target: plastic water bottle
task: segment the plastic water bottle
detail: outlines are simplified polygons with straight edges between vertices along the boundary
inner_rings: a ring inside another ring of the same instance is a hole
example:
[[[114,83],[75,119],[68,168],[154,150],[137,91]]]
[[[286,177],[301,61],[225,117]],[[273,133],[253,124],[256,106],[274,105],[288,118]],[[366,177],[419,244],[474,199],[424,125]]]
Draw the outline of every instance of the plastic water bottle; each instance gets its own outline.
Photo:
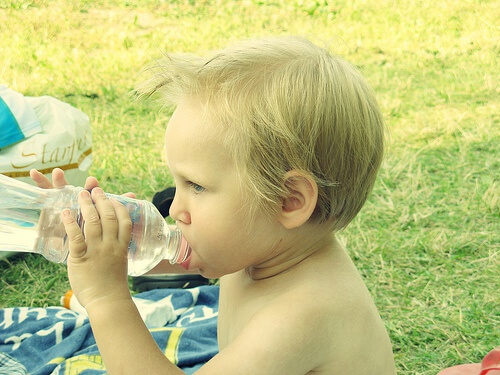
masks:
[[[82,227],[82,218],[77,199],[79,193],[84,188],[68,185],[62,188],[48,189],[42,189],[0,174],[0,251],[39,253],[49,260],[55,262],[65,262],[68,256],[69,244],[60,214],[63,209],[68,208]],[[162,260],[167,258],[172,264],[184,262],[190,255],[191,249],[177,227],[170,227],[152,203],[144,200],[139,200],[111,194],[105,194],[120,202],[128,209],[132,222],[132,236],[128,251],[128,274],[132,276],[139,276],[150,270]]]

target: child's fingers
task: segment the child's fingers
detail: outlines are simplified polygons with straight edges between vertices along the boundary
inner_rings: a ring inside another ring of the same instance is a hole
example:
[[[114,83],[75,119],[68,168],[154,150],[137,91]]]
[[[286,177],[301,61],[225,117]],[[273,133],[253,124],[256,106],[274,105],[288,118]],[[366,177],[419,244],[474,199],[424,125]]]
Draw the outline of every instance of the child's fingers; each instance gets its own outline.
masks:
[[[52,182],[42,173],[35,169],[30,169],[30,175],[31,179],[35,182],[38,187],[46,189],[65,187],[68,183],[66,179],[65,180],[65,175],[63,170],[59,168],[55,168],[52,172]]]
[[[37,186],[44,189],[48,189],[53,188],[53,186],[49,179],[44,175],[37,170],[35,169],[31,169],[30,172],[30,178],[35,182]]]
[[[78,198],[78,202],[80,206],[82,216],[85,223],[84,231],[85,233],[85,238],[90,241],[93,240],[100,240],[102,235],[102,229],[100,217],[98,212],[95,207],[89,192],[86,189],[80,192]]]
[[[118,221],[118,240],[122,243],[127,245],[127,248],[131,240],[132,222],[128,209],[122,204],[114,199],[110,200],[114,207]]]
[[[61,214],[63,223],[70,243],[69,249],[72,257],[77,258],[84,256],[86,252],[87,248],[86,242],[81,229],[75,219],[71,214],[69,209],[64,209]]]
[[[99,186],[99,182],[98,181],[95,177],[90,176],[88,177],[87,178],[84,187],[86,190],[90,191],[95,188]]]
[[[118,220],[114,206],[105,194],[101,188],[94,188],[91,193],[92,199],[94,201],[97,212],[100,217],[100,223],[102,230],[102,240],[116,240],[118,236]]]
[[[55,168],[52,172],[52,183],[55,188],[59,188],[68,185],[68,182],[65,177],[65,174],[63,170],[59,168]]]
[[[118,240],[119,242],[128,246],[130,240],[132,224],[129,213],[125,206],[116,200],[114,199],[109,199],[100,188],[95,188],[91,194],[100,217],[102,229],[102,236],[103,240]]]

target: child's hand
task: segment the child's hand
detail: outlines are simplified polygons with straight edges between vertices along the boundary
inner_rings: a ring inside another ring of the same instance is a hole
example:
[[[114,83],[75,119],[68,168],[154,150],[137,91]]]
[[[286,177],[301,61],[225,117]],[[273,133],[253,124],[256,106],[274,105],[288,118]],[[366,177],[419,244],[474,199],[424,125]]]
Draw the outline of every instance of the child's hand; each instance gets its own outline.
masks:
[[[52,182],[42,173],[35,169],[30,169],[30,175],[31,179],[35,182],[38,187],[46,189],[57,188],[61,188],[69,184],[65,177],[65,174],[63,170],[59,168],[55,168],[52,172]],[[91,176],[87,178],[83,189],[90,191],[94,188],[99,186],[98,180],[94,177]],[[136,194],[129,192],[121,195],[131,198],[136,198]]]
[[[127,209],[117,201],[108,199],[100,188],[94,188],[91,193],[85,190],[81,192],[78,199],[84,221],[83,232],[74,218],[69,214],[69,210],[64,210],[62,214],[63,221],[69,240],[69,254],[67,262],[69,279],[73,290],[79,302],[87,308],[94,303],[105,304],[131,298],[127,277],[127,263],[128,247],[131,237],[132,223]]]
[[[46,189],[56,188],[60,188],[68,185],[68,181],[66,180],[65,175],[63,170],[59,168],[55,168],[52,172],[52,182],[42,173],[35,169],[30,169],[30,175],[31,179],[35,182],[38,187]],[[90,191],[94,188],[99,186],[99,183],[95,177],[87,177],[84,188]]]

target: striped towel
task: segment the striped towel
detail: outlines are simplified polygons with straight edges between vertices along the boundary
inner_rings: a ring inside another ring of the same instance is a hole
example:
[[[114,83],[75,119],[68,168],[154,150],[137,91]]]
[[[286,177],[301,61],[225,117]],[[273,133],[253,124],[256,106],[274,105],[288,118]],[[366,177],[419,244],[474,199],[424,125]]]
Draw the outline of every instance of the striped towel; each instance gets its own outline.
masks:
[[[12,90],[3,85],[0,85],[0,149],[4,148],[20,141],[42,131],[41,124],[33,108],[28,103],[22,94]]]
[[[0,374],[19,375],[73,375],[77,374],[94,375],[103,375],[107,374],[104,364],[93,335],[88,318],[85,314],[59,307],[38,308],[34,307],[11,307],[0,309]],[[148,310],[144,316],[152,318],[156,309],[160,316],[166,314],[165,319],[149,319],[155,325],[148,327],[158,346],[167,357],[188,375],[193,374],[218,353],[217,336],[217,326],[219,287],[212,285],[186,289],[156,289],[133,295],[136,300],[142,300],[142,304],[136,304],[140,312],[145,306]]]

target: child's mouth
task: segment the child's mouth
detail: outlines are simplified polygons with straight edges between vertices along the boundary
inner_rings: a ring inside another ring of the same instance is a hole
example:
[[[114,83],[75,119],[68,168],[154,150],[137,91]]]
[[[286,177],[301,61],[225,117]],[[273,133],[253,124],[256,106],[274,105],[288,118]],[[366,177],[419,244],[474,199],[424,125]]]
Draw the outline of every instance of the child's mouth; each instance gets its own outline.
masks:
[[[188,269],[190,263],[192,250],[191,248],[184,237],[182,237],[181,244],[181,248],[177,259],[175,263],[176,263],[180,264],[183,268]]]

